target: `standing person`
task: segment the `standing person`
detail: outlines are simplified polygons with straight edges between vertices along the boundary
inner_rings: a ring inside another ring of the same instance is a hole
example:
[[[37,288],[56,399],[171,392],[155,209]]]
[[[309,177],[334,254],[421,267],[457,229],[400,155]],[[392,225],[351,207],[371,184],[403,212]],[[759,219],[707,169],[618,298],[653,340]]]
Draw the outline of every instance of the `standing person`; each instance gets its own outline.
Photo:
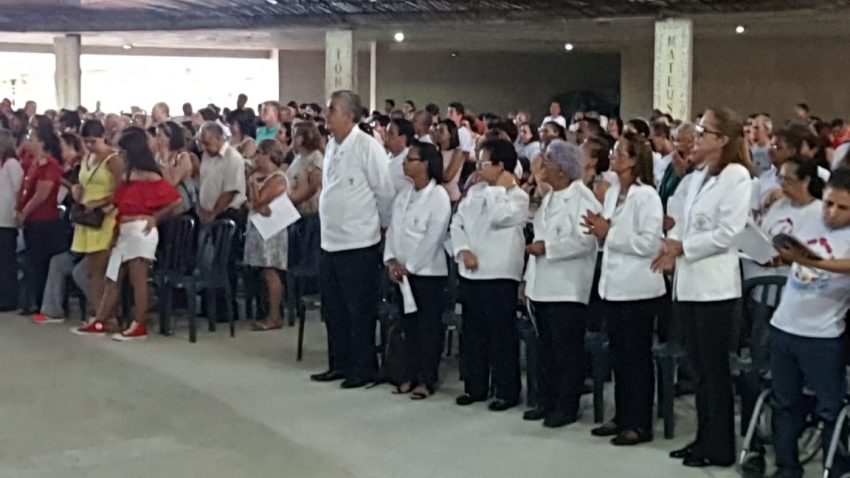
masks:
[[[662,274],[651,271],[650,266],[661,247],[663,214],[661,201],[654,187],[653,156],[649,141],[641,136],[626,132],[617,142],[611,155],[611,170],[617,174],[619,181],[607,190],[602,214],[588,213],[586,227],[604,245],[599,288],[607,324],[614,369],[616,416],[614,420],[591,431],[596,436],[615,436],[610,442],[615,445],[632,445],[653,440],[653,421],[654,375],[652,351],[654,323],[658,309],[658,298],[665,294],[666,288]]]
[[[49,120],[31,131],[27,145],[34,158],[25,175],[18,205],[17,224],[23,227],[24,239],[27,247],[25,258],[27,289],[35,300],[22,305],[22,314],[29,315],[36,313],[40,309],[51,257],[67,247],[67,232],[59,216],[57,195],[62,182],[63,170],[56,158],[61,158],[61,148],[59,138]]]
[[[0,292],[0,312],[15,310],[18,305],[19,292],[18,281],[18,270],[16,253],[18,232],[16,220],[16,202],[24,180],[24,172],[17,158],[15,150],[15,138],[10,131],[0,129]]]
[[[274,101],[270,101],[263,104],[262,115],[262,120],[265,125],[257,129],[255,141],[258,144],[267,139],[275,139],[281,126],[281,107],[280,103]]]
[[[268,290],[269,314],[266,319],[253,325],[254,330],[265,331],[282,328],[283,322],[281,315],[281,302],[284,292],[280,273],[287,270],[288,233],[286,228],[264,240],[254,225],[249,221],[246,234],[245,244],[244,263],[249,266],[260,268]],[[277,140],[264,140],[259,146],[255,160],[257,166],[249,179],[249,206],[251,210],[264,216],[270,216],[269,204],[279,197],[287,193],[288,183],[285,173],[280,169],[283,159],[283,151]]]
[[[426,399],[434,393],[437,385],[443,333],[442,315],[444,302],[443,295],[448,273],[447,261],[443,246],[451,215],[451,206],[448,193],[440,186],[442,171],[442,158],[435,145],[414,141],[405,159],[404,170],[413,183],[397,194],[394,204],[391,224],[388,230],[384,258],[390,279],[401,285],[405,280],[409,285],[417,310],[407,314],[402,306],[407,364],[407,380],[397,388],[396,393],[411,393],[411,399]]]
[[[139,127],[129,127],[123,133],[118,145],[125,155],[126,169],[123,183],[115,190],[114,203],[118,211],[119,232],[110,256],[110,265],[107,269],[107,282],[95,317],[82,327],[71,331],[77,335],[105,336],[108,332],[118,332],[116,315],[120,301],[123,279],[128,276],[133,289],[133,321],[127,329],[112,336],[115,341],[127,341],[147,338],[146,322],[149,302],[148,282],[150,269],[155,258],[159,238],[157,226],[172,215],[180,205],[180,195],[174,187],[163,178],[149,145],[147,133]]]
[[[190,153],[185,150],[186,146],[185,136],[180,125],[172,121],[167,121],[156,126],[156,137],[159,148],[156,158],[164,179],[174,186],[182,196],[181,205],[175,213],[180,214],[188,212],[195,206],[196,200],[194,186],[192,182],[194,167]]]
[[[599,213],[603,208],[582,180],[582,154],[578,146],[556,139],[543,154],[537,179],[538,183],[549,189],[534,217],[534,241],[525,249],[530,256],[525,276],[526,283],[525,294],[531,302],[535,314],[539,338],[539,353],[538,362],[542,368],[540,375],[538,407],[525,413],[523,418],[527,420],[542,420],[545,427],[560,427],[577,421],[584,374],[584,341],[587,305],[589,304],[598,248],[596,238],[585,233],[581,217],[588,212]]]
[[[475,149],[475,139],[472,132],[468,126],[464,124],[464,118],[466,110],[463,104],[458,102],[454,102],[449,104],[447,111],[447,119],[453,122],[458,129],[459,145],[460,150],[464,153],[466,161],[470,161],[474,163],[476,158],[474,157]]]
[[[239,239],[245,226],[245,217],[241,209],[246,200],[245,159],[225,140],[223,128],[215,122],[206,122],[201,131],[201,141],[204,152],[200,167],[200,183],[198,201],[198,216],[202,225],[207,225],[218,219],[231,219],[237,224],[237,232],[228,261],[228,274],[232,292],[236,290],[237,282],[236,262],[242,255]],[[220,292],[217,299],[219,305],[216,309],[221,315],[217,319],[225,320],[227,307],[224,301],[224,294]],[[234,293],[232,304],[232,309],[236,315],[237,307]]]
[[[549,109],[549,115],[545,117],[542,123],[544,125],[549,122],[554,122],[558,124],[565,129],[567,129],[567,123],[566,119],[562,115],[562,109],[561,104],[557,101],[551,101]]]
[[[738,252],[734,240],[744,229],[748,220],[754,170],[743,134],[743,122],[735,112],[725,108],[707,109],[696,129],[694,156],[703,156],[705,166],[695,171],[688,187],[683,216],[652,265],[653,270],[676,270],[673,286],[674,299],[685,330],[686,340],[696,373],[696,393],[698,428],[696,440],[682,449],[671,452],[671,458],[683,459],[683,464],[690,467],[731,466],[735,459],[734,404],[728,358],[737,299],[741,297],[741,277]]]
[[[405,119],[395,119],[388,125],[385,145],[389,153],[389,166],[396,194],[404,190],[410,186],[411,180],[406,174],[404,170],[405,159],[408,153],[410,144],[415,140],[415,132],[412,123]]]
[[[288,192],[291,200],[301,215],[300,219],[289,227],[288,265],[290,272],[309,277],[319,276],[320,240],[319,199],[322,186],[323,140],[316,124],[312,120],[296,124],[293,128],[293,149],[296,155],[290,167],[286,170],[289,186]]]
[[[464,155],[460,148],[458,129],[454,122],[447,120],[440,121],[435,130],[434,138],[443,158],[443,185],[449,194],[452,203],[457,203],[461,197],[461,192],[459,183],[465,159]]]
[[[249,159],[253,158],[256,153],[257,145],[253,137],[256,133],[256,128],[253,123],[253,119],[244,114],[234,114],[231,115],[229,125],[231,133],[230,143],[244,158]]]
[[[375,139],[358,128],[362,110],[359,95],[343,89],[332,94],[327,121],[328,128],[333,135],[325,154],[319,209],[321,228],[320,284],[322,300],[322,313],[328,332],[329,371],[311,376],[312,380],[325,382],[343,379],[342,388],[356,388],[364,386],[376,377],[376,369],[374,336],[378,302],[381,230],[389,223],[394,191],[385,151]]]
[[[455,400],[458,405],[464,406],[487,399],[490,391],[491,369],[496,398],[488,407],[493,411],[504,411],[519,404],[521,388],[519,361],[519,340],[515,314],[518,298],[518,287],[523,273],[525,241],[523,230],[529,214],[529,199],[527,193],[520,188],[513,173],[517,162],[516,152],[510,140],[486,140],[481,147],[480,182],[469,188],[467,195],[460,203],[451,223],[453,254],[459,264],[460,286],[463,308],[463,328],[465,363],[464,384],[465,392]]]
[[[89,211],[100,209],[103,213],[103,220],[99,227],[95,227],[77,223],[74,228],[74,237],[71,247],[71,252],[86,255],[89,295],[93,298],[92,309],[98,311],[99,302],[103,295],[105,275],[115,232],[117,211],[114,206],[114,193],[124,171],[124,165],[119,153],[105,142],[105,129],[99,120],[89,120],[83,125],[82,134],[83,142],[90,153],[81,164],[79,183],[72,189],[74,199]],[[49,316],[37,316],[35,320],[49,319]]]
[[[788,281],[780,303],[771,320],[770,367],[773,374],[773,417],[772,424],[776,451],[777,477],[798,478],[803,477],[803,469],[799,461],[798,442],[807,408],[804,403],[802,390],[804,386],[814,391],[817,401],[817,416],[824,424],[822,436],[831,438],[839,414],[843,406],[846,389],[845,364],[845,344],[842,336],[846,327],[845,318],[850,307],[850,275],[826,271],[820,263],[835,261],[847,262],[850,257],[850,171],[838,170],[833,173],[825,191],[822,211],[817,219],[795,230],[793,235],[820,258],[815,261],[804,251],[796,247],[780,250],[783,259],[792,263]],[[839,452],[830,476],[840,475],[847,467],[846,459]],[[828,439],[823,441],[825,457],[828,450]]]

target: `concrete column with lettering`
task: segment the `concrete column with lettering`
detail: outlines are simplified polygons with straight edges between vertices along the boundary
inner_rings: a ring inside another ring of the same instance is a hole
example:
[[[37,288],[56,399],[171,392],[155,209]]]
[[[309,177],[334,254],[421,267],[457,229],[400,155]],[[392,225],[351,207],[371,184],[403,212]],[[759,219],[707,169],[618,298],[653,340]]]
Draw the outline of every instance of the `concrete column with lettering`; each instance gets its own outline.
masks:
[[[339,90],[347,90],[356,91],[356,54],[354,47],[353,31],[347,30],[326,31],[326,53],[325,58],[326,62],[325,87],[326,99],[329,99],[332,93]]]
[[[81,104],[81,70],[80,66],[81,38],[77,33],[54,38],[55,71],[56,107],[76,110]]]
[[[654,88],[653,105],[655,109],[671,114],[675,118],[687,121],[691,120],[693,68],[693,25],[690,19],[669,19],[655,22]]]

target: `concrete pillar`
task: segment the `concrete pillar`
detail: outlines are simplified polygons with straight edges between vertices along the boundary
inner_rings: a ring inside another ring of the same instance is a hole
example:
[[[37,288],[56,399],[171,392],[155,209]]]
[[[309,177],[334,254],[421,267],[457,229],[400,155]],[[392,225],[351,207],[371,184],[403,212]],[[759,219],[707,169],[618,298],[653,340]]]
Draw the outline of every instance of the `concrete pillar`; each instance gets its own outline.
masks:
[[[644,41],[637,41],[621,49],[620,54],[620,74],[621,78],[620,85],[621,94],[620,115],[623,120],[639,117],[648,118],[653,108],[653,43],[651,38]]]
[[[326,50],[325,61],[326,65],[325,78],[325,89],[326,99],[329,99],[333,92],[339,90],[356,90],[356,54],[354,47],[353,31],[347,30],[326,31]]]
[[[654,90],[653,101],[654,108],[670,114],[675,118],[686,120],[691,120],[693,61],[693,25],[690,19],[669,19],[655,22]]]
[[[369,108],[370,113],[377,109],[377,41],[370,41],[370,71]]]
[[[81,105],[81,71],[80,64],[81,38],[79,34],[70,34],[65,36],[54,38],[55,72],[56,106],[60,108],[75,109]]]

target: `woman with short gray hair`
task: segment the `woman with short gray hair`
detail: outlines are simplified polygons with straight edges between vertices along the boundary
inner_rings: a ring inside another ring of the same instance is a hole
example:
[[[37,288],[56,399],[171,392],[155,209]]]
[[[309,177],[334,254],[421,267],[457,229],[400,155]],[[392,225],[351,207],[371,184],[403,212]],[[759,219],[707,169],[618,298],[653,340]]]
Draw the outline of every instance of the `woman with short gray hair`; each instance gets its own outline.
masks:
[[[17,276],[18,272],[16,255],[18,231],[16,221],[16,205],[19,192],[25,175],[15,152],[15,138],[11,131],[0,128],[0,292],[0,311],[6,311],[15,310],[18,305],[18,283]]]
[[[585,233],[582,224],[582,216],[588,211],[599,213],[603,209],[591,190],[583,183],[582,152],[576,145],[557,139],[550,144],[543,156],[536,178],[540,187],[547,190],[534,219],[534,240],[527,248],[529,259],[525,277],[526,285],[525,294],[535,315],[539,336],[539,363],[541,367],[538,407],[523,414],[526,420],[542,420],[545,427],[561,427],[577,421],[583,378],[583,345],[585,330],[585,314],[590,297],[597,255],[597,243],[594,237]]]

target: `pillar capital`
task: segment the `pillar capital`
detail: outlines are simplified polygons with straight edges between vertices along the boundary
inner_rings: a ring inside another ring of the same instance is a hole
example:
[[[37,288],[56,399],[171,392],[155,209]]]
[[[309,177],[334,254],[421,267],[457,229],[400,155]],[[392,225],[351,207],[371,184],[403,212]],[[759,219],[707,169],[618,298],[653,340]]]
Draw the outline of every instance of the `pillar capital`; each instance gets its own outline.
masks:
[[[79,34],[70,34],[68,35],[54,37],[54,53],[56,66],[54,75],[56,94],[57,107],[76,110],[81,104],[81,70],[80,66],[81,38]]]

